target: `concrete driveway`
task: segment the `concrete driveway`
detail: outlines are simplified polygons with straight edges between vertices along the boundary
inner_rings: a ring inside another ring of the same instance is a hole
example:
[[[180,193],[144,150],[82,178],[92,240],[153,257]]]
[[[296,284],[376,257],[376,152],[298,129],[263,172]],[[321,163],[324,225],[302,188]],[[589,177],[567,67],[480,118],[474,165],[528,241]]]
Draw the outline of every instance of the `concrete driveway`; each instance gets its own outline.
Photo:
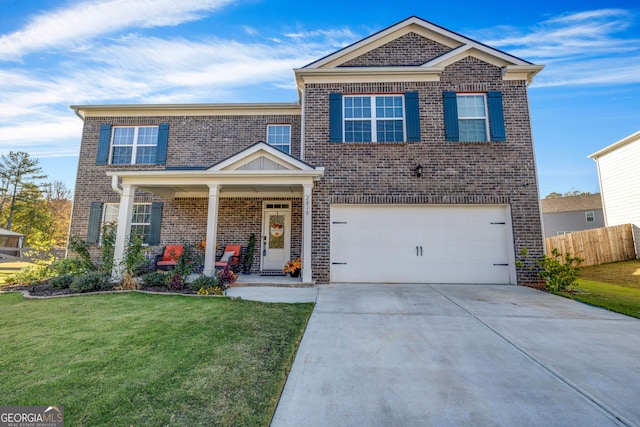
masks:
[[[525,287],[480,285],[368,285],[347,284],[320,286],[316,306],[302,341],[272,423],[273,427],[292,426],[589,426],[640,425],[640,321]]]

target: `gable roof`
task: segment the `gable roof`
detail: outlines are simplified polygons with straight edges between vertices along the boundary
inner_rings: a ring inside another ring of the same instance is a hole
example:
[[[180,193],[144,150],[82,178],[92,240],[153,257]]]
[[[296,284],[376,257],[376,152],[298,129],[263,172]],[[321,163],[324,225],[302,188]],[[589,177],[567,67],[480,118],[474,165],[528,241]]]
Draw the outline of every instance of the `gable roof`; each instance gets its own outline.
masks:
[[[506,53],[415,16],[412,16],[391,26],[294,71],[299,88],[303,88],[305,80],[310,79],[326,78],[330,75],[339,75],[342,80],[357,82],[373,81],[371,74],[375,74],[378,81],[383,73],[391,74],[401,81],[409,80],[420,81],[437,81],[446,66],[468,56],[472,56],[501,68],[505,80],[517,79],[530,81],[543,67]],[[430,59],[424,63],[416,66],[364,67],[342,66],[350,61],[409,33],[415,33],[451,49],[446,53]]]
[[[542,213],[557,213],[562,212],[585,211],[602,209],[602,202],[600,193],[595,194],[572,196],[554,198],[542,199],[541,204]]]
[[[590,158],[592,158],[597,161],[597,159],[603,155],[608,154],[608,153],[628,144],[636,141],[640,141],[640,131],[626,137],[588,156]]]

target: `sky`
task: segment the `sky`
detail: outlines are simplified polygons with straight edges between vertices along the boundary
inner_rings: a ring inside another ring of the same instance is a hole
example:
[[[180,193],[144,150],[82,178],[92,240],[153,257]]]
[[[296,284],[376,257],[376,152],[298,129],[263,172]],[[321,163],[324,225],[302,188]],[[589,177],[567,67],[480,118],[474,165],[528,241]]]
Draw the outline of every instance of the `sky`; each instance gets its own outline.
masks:
[[[640,130],[640,3],[636,0],[540,0],[533,2],[459,0],[454,3],[425,1],[247,0],[0,0],[0,154],[24,150],[37,159],[50,180],[62,181],[70,190],[74,187],[83,123],[68,106],[73,105],[117,104],[297,102],[297,95],[292,71],[413,15],[544,67],[528,90],[541,198],[552,192],[600,192],[595,162],[586,156]]]

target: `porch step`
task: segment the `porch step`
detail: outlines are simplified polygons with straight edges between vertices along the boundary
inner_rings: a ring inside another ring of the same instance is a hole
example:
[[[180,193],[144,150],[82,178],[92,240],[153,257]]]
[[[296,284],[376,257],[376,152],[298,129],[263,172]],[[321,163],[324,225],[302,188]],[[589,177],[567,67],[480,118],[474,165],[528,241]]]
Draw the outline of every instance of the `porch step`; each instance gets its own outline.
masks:
[[[264,270],[260,272],[260,276],[281,276],[286,276],[287,274],[282,272],[281,270]]]

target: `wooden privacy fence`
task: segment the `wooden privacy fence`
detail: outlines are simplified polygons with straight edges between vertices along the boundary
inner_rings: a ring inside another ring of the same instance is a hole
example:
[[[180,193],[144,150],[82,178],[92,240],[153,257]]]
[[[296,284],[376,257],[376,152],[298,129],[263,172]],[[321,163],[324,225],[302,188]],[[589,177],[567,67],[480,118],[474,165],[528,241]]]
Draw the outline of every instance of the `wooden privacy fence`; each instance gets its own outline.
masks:
[[[575,257],[583,258],[582,266],[598,265],[611,262],[630,260],[636,259],[636,252],[634,244],[633,226],[629,224],[615,226],[593,229],[582,231],[574,232],[560,236],[549,237],[545,239],[547,256],[551,256],[553,248],[557,248],[561,254],[569,253]]]

